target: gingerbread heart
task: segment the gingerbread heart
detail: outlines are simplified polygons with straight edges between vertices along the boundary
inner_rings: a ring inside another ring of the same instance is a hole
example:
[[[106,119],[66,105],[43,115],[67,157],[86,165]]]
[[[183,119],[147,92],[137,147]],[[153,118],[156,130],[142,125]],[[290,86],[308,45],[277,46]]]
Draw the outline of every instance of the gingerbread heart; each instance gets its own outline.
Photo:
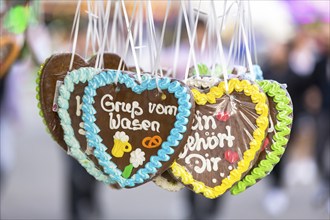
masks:
[[[194,109],[194,102],[189,89],[183,84],[178,81],[167,78],[156,78],[144,77],[140,84],[134,77],[126,73],[110,70],[97,74],[88,82],[83,99],[83,119],[88,145],[94,149],[94,154],[106,173],[122,188],[139,186],[167,170],[183,147],[190,131]]]
[[[153,181],[159,187],[172,192],[176,192],[184,188],[184,185],[182,184],[174,178],[173,177],[169,172],[168,170],[166,171],[160,175],[156,177]]]
[[[183,151],[171,167],[170,171],[177,179],[197,193],[201,193],[208,198],[215,198],[223,194],[244,176],[252,166],[257,158],[268,126],[268,105],[266,96],[257,85],[246,80],[232,79],[228,81],[228,93],[225,92],[225,82],[220,82],[217,87],[212,87],[208,93],[206,94],[196,89],[191,89],[197,104],[191,134],[188,139]]]
[[[270,173],[275,165],[279,162],[281,157],[285,151],[290,135],[292,122],[293,118],[293,108],[291,99],[289,94],[285,88],[280,84],[275,81],[265,80],[257,82],[266,94],[268,98],[270,114],[269,117],[269,122],[270,120],[267,136],[263,145],[263,148],[260,154],[258,159],[253,167],[249,173],[231,189],[231,193],[235,195],[241,193],[248,187],[253,185],[266,176]]]
[[[72,55],[71,53],[65,53],[61,54],[56,54],[51,56],[41,67],[38,73],[37,82],[37,88],[36,86],[37,94],[38,106],[40,110],[40,115],[44,118],[44,123],[47,127],[54,140],[67,152],[67,147],[65,142],[63,138],[63,131],[60,125],[60,120],[58,115],[56,111],[57,107],[56,105],[56,101],[54,101],[54,96],[57,90],[63,81],[65,77],[68,73],[71,59]],[[109,54],[105,53],[103,57],[104,61],[104,67],[111,69],[117,69],[119,65],[121,58],[114,54]],[[96,56],[93,57],[87,62],[82,58],[78,55],[74,55],[74,60],[72,70],[78,69],[82,67],[94,66],[96,61]],[[80,88],[80,96],[82,96],[84,88],[86,84],[81,83],[74,88],[78,91],[77,87]],[[79,140],[82,144],[82,146],[87,146],[82,142],[86,142],[83,137]],[[74,98],[75,99],[70,102],[77,103],[75,95]],[[122,68],[126,68],[124,63]],[[79,103],[81,105],[81,99]]]
[[[82,113],[81,112],[83,90],[87,83],[87,81],[92,79],[100,70],[90,67],[82,67],[67,74],[64,79],[64,84],[60,88],[58,100],[59,109],[58,110],[58,114],[64,134],[64,140],[68,148],[68,153],[76,159],[86,170],[90,174],[98,180],[110,185],[113,183],[109,176],[104,174],[102,169],[98,165],[97,161],[90,150],[88,154],[87,144],[83,124],[81,117]]]

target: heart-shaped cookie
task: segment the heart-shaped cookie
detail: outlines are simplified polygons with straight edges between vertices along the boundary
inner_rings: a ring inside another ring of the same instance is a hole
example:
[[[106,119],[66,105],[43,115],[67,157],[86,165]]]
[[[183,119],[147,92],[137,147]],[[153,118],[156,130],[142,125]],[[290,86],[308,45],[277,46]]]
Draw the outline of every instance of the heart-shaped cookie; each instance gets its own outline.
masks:
[[[180,182],[173,178],[171,174],[170,174],[168,170],[166,171],[160,175],[156,177],[153,181],[156,185],[164,189],[172,192],[176,192],[184,188],[184,185],[180,183]]]
[[[71,53],[65,53],[53,55],[42,65],[38,73],[37,82],[37,88],[36,86],[37,94],[38,106],[40,110],[40,114],[43,118],[44,122],[53,138],[63,149],[67,151],[67,147],[65,142],[63,138],[63,131],[60,125],[60,120],[56,111],[56,102],[54,102],[54,97],[59,84],[58,82],[63,82],[64,78],[68,73],[71,59],[72,55]],[[104,60],[104,67],[111,69],[117,69],[120,63],[121,58],[115,54],[111,54],[105,53],[103,58]],[[82,58],[78,55],[74,55],[74,60],[72,70],[78,69],[82,67],[95,66],[96,56],[93,57],[87,62]],[[79,84],[75,89],[76,90],[78,86],[83,94],[84,84]],[[122,68],[127,68],[124,64]],[[83,139],[78,141],[84,141]]]
[[[81,111],[83,90],[87,84],[87,81],[92,79],[100,70],[90,67],[84,67],[71,71],[65,76],[64,81],[59,90],[58,105],[59,105],[58,114],[64,134],[64,140],[68,148],[68,153],[76,159],[86,170],[90,174],[98,180],[107,184],[112,184],[112,182],[108,175],[105,175],[100,167],[96,166],[97,162],[91,154],[92,152],[86,154],[85,151],[88,152],[85,134],[86,133],[83,127],[83,123],[81,117],[82,113]]]
[[[21,47],[18,43],[18,41],[14,35],[7,34],[9,35],[3,35],[1,36],[0,45],[0,67],[1,65],[0,72],[0,79],[6,74],[9,69],[16,59],[19,54]]]
[[[248,187],[253,185],[266,176],[270,173],[275,165],[279,162],[281,157],[285,151],[289,139],[293,117],[293,113],[292,102],[289,94],[285,88],[280,84],[275,81],[264,80],[257,82],[266,94],[268,98],[269,106],[270,113],[269,118],[270,123],[269,124],[268,133],[261,152],[257,161],[254,166],[248,174],[231,189],[231,193],[235,195],[244,191]]]
[[[88,82],[83,99],[83,118],[88,145],[94,148],[94,154],[106,173],[122,188],[129,187],[133,187],[145,183],[166,170],[174,160],[183,147],[190,131],[194,109],[194,102],[189,89],[183,84],[178,81],[167,78],[156,78],[144,77],[140,84],[134,77],[126,73],[122,73],[117,71],[109,70],[96,75],[93,79]]]
[[[191,89],[197,105],[191,134],[188,139],[183,151],[171,167],[170,172],[184,184],[197,193],[201,193],[208,198],[215,198],[223,194],[244,176],[252,166],[258,155],[268,126],[268,105],[266,96],[257,85],[246,80],[232,79],[228,81],[228,93],[225,92],[225,82],[220,82],[217,87],[212,87],[208,93],[206,94],[196,89]]]

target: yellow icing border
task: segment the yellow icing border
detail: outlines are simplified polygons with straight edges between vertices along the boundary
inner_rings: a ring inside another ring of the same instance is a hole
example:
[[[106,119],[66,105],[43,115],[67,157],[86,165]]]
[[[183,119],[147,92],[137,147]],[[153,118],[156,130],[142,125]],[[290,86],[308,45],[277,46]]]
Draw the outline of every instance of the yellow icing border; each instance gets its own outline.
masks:
[[[181,182],[186,185],[193,185],[193,191],[197,193],[201,193],[206,197],[212,199],[217,197],[223,194],[242,178],[242,174],[249,170],[251,168],[250,164],[255,158],[256,153],[260,150],[263,141],[265,137],[265,132],[268,127],[268,119],[269,109],[267,101],[267,97],[256,84],[252,84],[247,80],[240,80],[235,78],[228,81],[228,94],[230,94],[234,91],[241,92],[243,91],[246,96],[251,96],[252,103],[256,103],[255,110],[259,116],[256,120],[257,127],[253,133],[253,138],[249,144],[251,149],[246,150],[243,155],[243,159],[238,162],[237,168],[232,170],[227,178],[223,179],[221,184],[213,188],[205,185],[203,182],[198,181],[193,178],[192,174],[188,172],[184,166],[182,166],[175,162],[171,166],[171,171],[174,176],[181,179]],[[225,82],[221,82],[216,86],[211,88],[207,94],[201,93],[196,89],[192,89],[192,91],[195,101],[198,105],[204,105],[208,103],[212,104],[216,103],[216,99],[221,98],[225,93]]]

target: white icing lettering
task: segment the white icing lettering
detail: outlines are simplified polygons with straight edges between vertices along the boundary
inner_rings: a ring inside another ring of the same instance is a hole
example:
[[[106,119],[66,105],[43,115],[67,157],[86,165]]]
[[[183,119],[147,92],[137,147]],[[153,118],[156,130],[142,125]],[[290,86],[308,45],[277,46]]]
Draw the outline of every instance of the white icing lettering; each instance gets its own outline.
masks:
[[[211,122],[212,129],[216,129],[217,126],[216,125],[215,118],[212,116],[203,115],[202,118],[204,120],[205,126],[204,124],[204,129],[207,130],[210,128],[209,125]]]
[[[212,170],[213,169],[214,171],[218,171],[218,162],[221,161],[221,158],[217,157],[213,157],[210,159],[213,164]]]
[[[208,172],[217,171],[218,171],[218,162],[222,160],[218,157],[211,157],[210,159],[206,158],[201,155],[197,154],[191,154],[185,158],[185,163],[188,164],[194,164],[194,171],[199,174],[203,173],[206,169]],[[192,160],[195,160],[195,162],[192,162]]]
[[[135,119],[132,121],[132,125],[134,129],[132,130],[142,130],[142,126],[143,125],[139,124],[139,120]]]
[[[79,127],[78,133],[81,135],[86,135],[86,133],[84,129],[84,122],[80,122],[79,125],[80,129]]]
[[[126,118],[122,118],[120,114],[118,114],[114,117],[113,113],[109,113],[110,118],[109,123],[109,127],[111,130],[120,128],[121,127],[124,129],[132,130],[136,131],[137,130],[144,130],[146,131],[150,129],[151,130],[160,133],[160,123],[156,121],[143,120],[141,121],[137,119],[134,119],[132,122],[130,119]]]
[[[200,111],[197,111],[194,117],[193,126],[192,125],[192,130],[198,130],[196,129],[201,130],[202,130],[202,118],[198,116],[199,112]]]
[[[227,136],[228,146],[231,147],[233,146],[233,142],[235,139],[235,137],[231,135],[231,127],[227,125],[226,128],[227,132],[228,132]]]
[[[212,171],[211,161],[208,159],[206,159],[206,164],[207,164],[206,168],[207,166],[207,171],[210,172]]]
[[[192,125],[192,130],[198,130],[202,131],[203,130],[216,129],[217,127],[217,125],[214,117],[213,116],[201,115],[200,111],[197,110],[195,115],[194,118],[193,127]]]
[[[169,115],[173,115],[175,116],[177,112],[177,107],[175,106],[170,105],[168,106],[164,106],[160,104],[150,103],[149,104],[149,113],[157,112],[155,113],[162,115],[162,114]]]
[[[142,123],[142,127],[144,130],[148,130],[150,126],[150,122],[151,121],[146,120],[142,121],[141,125]]]
[[[110,130],[111,129],[118,129],[120,126],[120,117],[121,116],[117,115],[117,119],[118,123],[116,125],[116,119],[113,119],[113,113],[109,113],[110,118],[109,123]]]
[[[186,164],[190,164],[190,160],[193,158],[196,158],[196,160],[198,159],[202,162],[200,166],[194,166],[194,171],[198,173],[199,173],[199,174],[204,172],[206,168],[206,164],[205,159],[202,155],[194,154],[190,154],[189,156],[185,158],[185,160]]]
[[[197,132],[190,136],[188,138],[185,150],[179,156],[180,158],[186,157],[187,153],[188,150],[192,152],[204,150],[212,150],[216,148],[217,147],[223,148],[224,146],[224,141],[227,141],[228,147],[232,147],[233,146],[233,142],[235,139],[235,137],[231,135],[231,130],[230,126],[226,126],[227,134],[218,133],[217,136],[211,136],[204,138],[200,137],[200,134]]]
[[[205,171],[210,172],[219,170],[218,162],[222,161],[220,157],[214,157],[208,158],[209,154],[207,153],[203,156],[195,152],[205,151],[208,152],[217,148],[217,147],[222,148],[226,145],[231,148],[233,146],[235,138],[231,133],[231,126],[225,125],[226,133],[218,133],[213,135],[209,135],[210,131],[206,131],[202,137],[199,135],[203,132],[195,132],[187,138],[187,142],[182,153],[179,154],[179,158],[184,159],[185,163],[190,164],[193,168],[196,173],[202,173]],[[217,128],[215,119],[211,116],[205,116],[200,117],[200,112],[197,111],[195,118],[194,125],[191,129],[202,131],[204,130],[215,129]],[[193,163],[189,162],[194,158],[195,162]],[[190,154],[189,152],[194,152]],[[198,164],[196,161],[199,161]]]
[[[83,103],[81,101],[81,97],[80,96],[76,96],[76,107],[77,105],[76,112],[76,116],[81,116],[81,111]]]
[[[133,101],[132,104],[123,102],[113,102],[113,97],[109,94],[107,94],[103,96],[101,100],[101,108],[105,111],[110,113],[115,111],[116,112],[120,112],[120,111],[129,113],[131,114],[131,118],[133,119],[136,117],[134,116],[139,116],[143,114],[143,109],[140,107],[138,102],[137,101]],[[109,100],[111,101],[106,101]]]
[[[144,113],[144,109],[140,107],[139,102],[135,101],[129,103],[114,101],[114,97],[109,94],[105,94],[101,99],[100,103],[101,109],[109,114],[109,125],[110,129],[117,129],[121,128],[131,130],[146,130],[144,131],[151,130],[160,133],[160,122],[156,121],[151,121],[147,119],[143,120],[137,119],[136,116],[140,116]],[[175,116],[177,113],[177,107],[173,105],[165,106],[161,104],[149,103],[148,106],[149,113],[153,114],[152,113],[160,115],[164,114],[165,115],[171,115]],[[122,112],[130,114],[130,117],[122,117]]]
[[[130,120],[126,118],[122,118],[121,125],[122,128],[125,129],[129,129],[131,126],[131,121]]]
[[[159,132],[160,127],[160,123],[156,121],[152,121],[151,124],[151,130],[156,131],[159,133],[160,131]]]

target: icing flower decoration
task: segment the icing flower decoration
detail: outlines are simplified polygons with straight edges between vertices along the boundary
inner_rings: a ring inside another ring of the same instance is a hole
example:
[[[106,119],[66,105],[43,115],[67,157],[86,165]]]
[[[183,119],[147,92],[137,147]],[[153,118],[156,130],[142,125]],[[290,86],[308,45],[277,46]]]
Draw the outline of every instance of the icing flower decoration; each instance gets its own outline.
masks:
[[[216,116],[217,120],[225,122],[226,121],[230,118],[230,116],[228,112],[218,112]]]
[[[130,155],[130,164],[125,167],[123,172],[122,175],[125,178],[129,178],[130,174],[131,175],[133,168],[137,168],[138,166],[142,165],[145,160],[145,152],[144,152],[139,148],[137,148],[137,149],[131,152]]]
[[[232,164],[238,161],[239,157],[238,153],[234,151],[228,150],[225,152],[225,158],[228,162]]]
[[[144,152],[139,148],[135,149],[137,150],[131,152],[130,154],[131,158],[130,156],[130,163],[134,166],[132,167],[136,168],[141,165],[142,165],[145,160],[145,152]]]

